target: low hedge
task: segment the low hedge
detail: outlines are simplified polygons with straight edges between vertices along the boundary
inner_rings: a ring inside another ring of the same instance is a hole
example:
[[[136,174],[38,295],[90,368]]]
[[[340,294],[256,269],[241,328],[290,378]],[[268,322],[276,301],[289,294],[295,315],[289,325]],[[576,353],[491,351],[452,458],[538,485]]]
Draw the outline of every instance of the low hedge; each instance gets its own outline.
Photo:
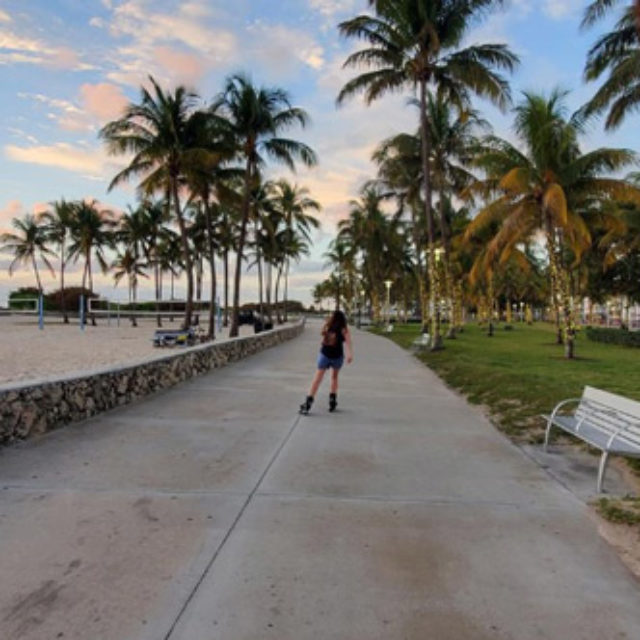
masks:
[[[629,347],[635,347],[640,348],[640,332],[631,332],[627,330],[614,328],[599,328],[587,327],[586,334],[589,340]]]

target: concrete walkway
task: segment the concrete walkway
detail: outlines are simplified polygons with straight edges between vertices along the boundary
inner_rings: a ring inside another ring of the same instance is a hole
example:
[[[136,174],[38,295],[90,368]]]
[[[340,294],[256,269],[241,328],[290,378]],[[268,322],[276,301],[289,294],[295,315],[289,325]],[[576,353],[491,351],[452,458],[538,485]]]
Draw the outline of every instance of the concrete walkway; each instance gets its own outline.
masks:
[[[318,324],[310,323],[303,337],[133,406],[0,452],[0,639],[9,640],[465,640],[504,639],[597,640],[640,638],[640,586],[598,534],[582,503],[500,435],[475,409],[468,406],[418,362],[386,339],[355,333],[356,362],[345,371],[337,414],[326,412],[326,385],[310,417],[295,414],[311,376],[318,342]]]

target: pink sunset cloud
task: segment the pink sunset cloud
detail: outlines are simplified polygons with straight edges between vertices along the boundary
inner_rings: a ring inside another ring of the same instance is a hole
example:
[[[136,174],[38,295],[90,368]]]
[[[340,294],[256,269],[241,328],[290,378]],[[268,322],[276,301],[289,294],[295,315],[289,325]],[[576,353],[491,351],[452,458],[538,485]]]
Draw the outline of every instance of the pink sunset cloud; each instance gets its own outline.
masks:
[[[120,117],[124,109],[128,105],[128,100],[119,87],[110,83],[105,83],[91,84],[85,83],[80,88],[80,96],[82,105],[87,112],[102,122],[105,122]]]
[[[0,233],[10,232],[11,220],[16,217],[20,217],[24,212],[23,204],[18,200],[10,200],[0,211]]]
[[[168,47],[156,47],[153,55],[162,68],[166,69],[171,77],[178,83],[189,85],[195,85],[202,77],[204,73],[204,66],[202,58],[197,55],[187,53]]]

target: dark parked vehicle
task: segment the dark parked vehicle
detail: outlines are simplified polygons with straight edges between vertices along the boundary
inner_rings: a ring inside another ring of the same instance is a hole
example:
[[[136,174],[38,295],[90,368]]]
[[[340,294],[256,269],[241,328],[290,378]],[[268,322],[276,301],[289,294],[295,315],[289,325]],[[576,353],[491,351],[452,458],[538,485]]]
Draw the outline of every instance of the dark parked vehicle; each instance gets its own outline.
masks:
[[[244,310],[239,312],[239,325],[248,324],[253,325],[255,333],[258,333],[262,331],[273,329],[273,323],[267,316],[263,316],[252,310]]]

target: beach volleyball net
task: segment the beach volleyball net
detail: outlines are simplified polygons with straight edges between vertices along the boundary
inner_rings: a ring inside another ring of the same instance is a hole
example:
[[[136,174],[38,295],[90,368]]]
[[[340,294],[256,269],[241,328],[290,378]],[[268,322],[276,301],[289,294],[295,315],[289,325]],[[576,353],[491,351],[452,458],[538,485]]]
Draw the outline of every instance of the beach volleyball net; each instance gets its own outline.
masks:
[[[26,298],[10,298],[8,301],[8,309],[12,314],[25,315],[38,315],[40,312],[40,299],[36,297],[30,297]]]
[[[114,317],[165,317],[170,318],[182,315],[186,310],[186,300],[158,300],[131,302],[115,301],[105,298],[90,298],[87,302],[87,315]],[[194,314],[205,315],[211,311],[211,301],[196,301],[192,302]],[[214,313],[218,312],[218,304],[214,305]]]

